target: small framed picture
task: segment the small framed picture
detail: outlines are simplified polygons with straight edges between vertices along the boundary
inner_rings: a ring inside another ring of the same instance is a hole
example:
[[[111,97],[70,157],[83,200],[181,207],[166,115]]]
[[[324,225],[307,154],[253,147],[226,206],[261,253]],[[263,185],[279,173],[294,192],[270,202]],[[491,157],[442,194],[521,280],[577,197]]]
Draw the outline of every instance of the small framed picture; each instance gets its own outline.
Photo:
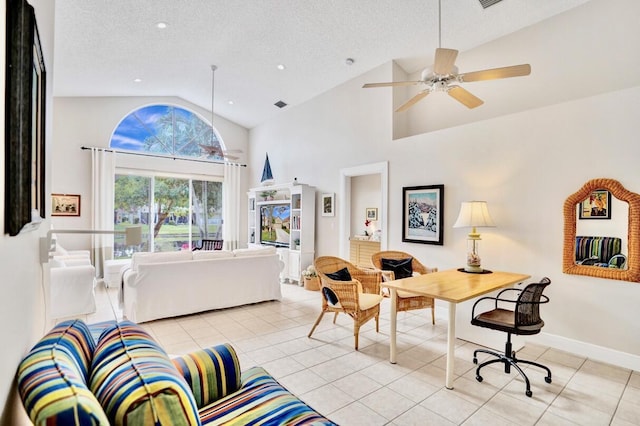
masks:
[[[377,221],[378,219],[378,209],[376,208],[366,208],[366,219],[372,221]]]
[[[51,216],[80,216],[81,208],[81,196],[73,194],[52,194],[52,201]]]
[[[323,193],[322,196],[322,216],[335,216],[335,193]]]
[[[403,187],[403,218],[402,241],[427,244],[443,245],[444,197],[444,185],[433,185],[429,186]]]
[[[609,191],[602,189],[592,191],[588,198],[581,202],[579,206],[579,219],[611,219],[611,194]]]

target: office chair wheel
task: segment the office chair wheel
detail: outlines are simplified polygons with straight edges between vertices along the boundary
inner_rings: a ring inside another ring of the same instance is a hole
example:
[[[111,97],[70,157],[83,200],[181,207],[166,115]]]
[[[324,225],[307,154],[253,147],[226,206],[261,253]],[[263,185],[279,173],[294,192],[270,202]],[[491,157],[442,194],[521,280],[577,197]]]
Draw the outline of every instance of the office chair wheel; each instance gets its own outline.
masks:
[[[482,376],[478,375],[476,375],[476,379],[478,382],[482,382],[483,380]]]
[[[526,390],[525,394],[526,394],[527,397],[532,397],[532,391],[530,390]]]
[[[546,383],[552,383],[552,378],[550,376],[546,376],[548,377],[544,377],[546,378],[544,379]]]

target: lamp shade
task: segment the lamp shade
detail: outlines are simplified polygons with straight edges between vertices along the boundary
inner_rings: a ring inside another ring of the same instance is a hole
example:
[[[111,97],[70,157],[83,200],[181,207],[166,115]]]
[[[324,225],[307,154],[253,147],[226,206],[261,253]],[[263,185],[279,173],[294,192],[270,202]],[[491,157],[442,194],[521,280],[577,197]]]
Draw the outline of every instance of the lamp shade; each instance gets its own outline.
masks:
[[[470,201],[466,202],[462,202],[458,218],[453,226],[454,228],[469,227],[494,227],[495,225],[489,213],[486,201]]]
[[[133,226],[125,228],[125,245],[138,245],[142,243],[142,226]]]

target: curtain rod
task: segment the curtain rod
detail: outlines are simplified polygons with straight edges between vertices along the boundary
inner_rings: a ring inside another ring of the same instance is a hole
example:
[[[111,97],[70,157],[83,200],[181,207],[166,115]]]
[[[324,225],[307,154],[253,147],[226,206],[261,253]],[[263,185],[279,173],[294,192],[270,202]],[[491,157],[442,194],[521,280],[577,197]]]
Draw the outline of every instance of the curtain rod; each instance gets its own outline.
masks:
[[[110,152],[121,154],[134,155],[167,159],[188,161],[218,164],[227,164],[240,167],[247,167],[247,164],[236,163],[225,161],[216,160],[190,159],[192,158],[175,157],[164,155],[144,153],[141,152],[125,151],[96,147],[91,147],[81,146],[81,150],[96,150]]]

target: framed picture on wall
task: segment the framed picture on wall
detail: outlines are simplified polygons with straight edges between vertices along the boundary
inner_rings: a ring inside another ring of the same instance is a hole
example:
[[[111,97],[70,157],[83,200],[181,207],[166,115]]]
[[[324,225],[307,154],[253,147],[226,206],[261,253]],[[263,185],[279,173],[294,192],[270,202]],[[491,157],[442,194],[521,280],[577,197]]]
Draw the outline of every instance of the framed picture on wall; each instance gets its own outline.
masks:
[[[372,221],[377,221],[378,219],[378,209],[376,208],[366,208],[366,219]]]
[[[52,203],[51,216],[80,216],[81,206],[81,195],[65,194],[52,194]]]
[[[402,241],[427,244],[443,245],[444,191],[444,185],[433,185],[429,186],[425,186],[403,187],[403,220]]]
[[[322,203],[321,201],[322,209],[322,216],[335,216],[335,193],[323,193],[322,196]]]
[[[609,191],[602,189],[592,191],[588,198],[579,204],[579,219],[611,219],[611,194]]]

